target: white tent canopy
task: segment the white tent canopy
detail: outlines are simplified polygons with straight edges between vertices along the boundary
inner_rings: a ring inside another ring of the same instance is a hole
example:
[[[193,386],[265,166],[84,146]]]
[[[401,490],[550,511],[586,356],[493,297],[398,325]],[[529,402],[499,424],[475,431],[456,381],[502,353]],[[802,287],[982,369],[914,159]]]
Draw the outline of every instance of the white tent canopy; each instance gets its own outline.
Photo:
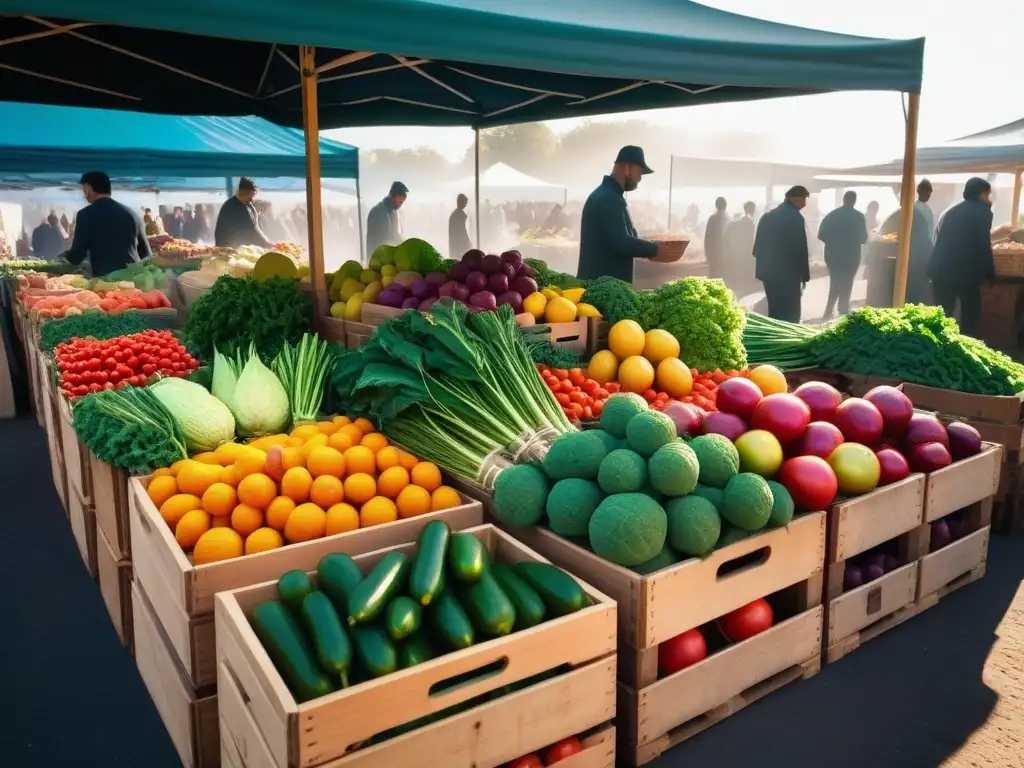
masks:
[[[480,174],[479,183],[481,197],[495,202],[512,201],[546,202],[565,203],[566,191],[564,187],[534,178],[502,162],[496,162]],[[460,192],[471,197],[475,186],[475,179],[472,175],[446,185],[454,192]]]

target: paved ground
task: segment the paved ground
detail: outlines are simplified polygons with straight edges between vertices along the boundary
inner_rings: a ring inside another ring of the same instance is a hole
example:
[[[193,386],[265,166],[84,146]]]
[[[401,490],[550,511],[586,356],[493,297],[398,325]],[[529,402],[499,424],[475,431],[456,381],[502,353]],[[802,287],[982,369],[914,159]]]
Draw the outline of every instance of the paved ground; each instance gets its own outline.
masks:
[[[987,578],[950,596],[937,607],[871,643],[809,681],[793,684],[670,752],[653,764],[659,768],[847,767],[922,768],[1008,768],[1024,765],[1024,712],[1022,708],[1024,660],[1024,537],[993,539]],[[0,764],[5,768],[75,766],[177,767],[178,759],[126,651],[120,647],[98,591],[85,572],[51,484],[43,432],[30,420],[0,424],[0,500],[5,546],[0,562],[0,577],[11,589],[0,636],[0,677],[6,705],[0,723]]]

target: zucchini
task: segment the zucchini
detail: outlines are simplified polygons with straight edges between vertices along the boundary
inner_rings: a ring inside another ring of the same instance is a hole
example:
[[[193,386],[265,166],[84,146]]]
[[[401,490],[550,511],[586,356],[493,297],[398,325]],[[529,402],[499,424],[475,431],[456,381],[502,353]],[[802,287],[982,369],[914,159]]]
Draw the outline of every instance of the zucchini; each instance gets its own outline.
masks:
[[[473,583],[477,581],[487,565],[487,553],[483,544],[477,537],[470,533],[456,533],[451,535],[448,548],[448,555],[449,567],[454,578],[458,581],[464,583]]]
[[[368,673],[371,678],[378,678],[395,672],[398,667],[398,659],[395,647],[391,642],[382,628],[372,625],[370,626],[357,626],[352,631],[352,638],[356,655],[362,668]]]
[[[538,593],[506,564],[494,564],[491,570],[492,575],[515,607],[516,617],[515,629],[524,629],[540,624],[545,618],[545,604]]]
[[[304,598],[315,590],[311,580],[306,572],[297,569],[287,572],[278,579],[277,586],[277,593],[279,598],[296,616],[300,615]]]
[[[348,687],[348,674],[352,659],[352,647],[337,611],[326,594],[320,591],[314,591],[303,600],[301,613],[303,621],[312,639],[320,665],[327,673],[339,677],[343,688]]]
[[[330,679],[320,668],[309,642],[295,617],[282,601],[270,600],[262,603],[254,609],[251,620],[254,630],[277,669],[296,698],[301,703],[329,694],[335,689]]]
[[[414,633],[420,628],[422,621],[422,609],[419,604],[409,597],[402,595],[393,599],[386,609],[385,628],[389,637],[394,641],[399,641]]]
[[[474,642],[475,638],[472,624],[465,610],[451,590],[447,589],[441,593],[430,613],[433,628],[437,635],[455,650],[460,650],[471,646]]]
[[[464,604],[476,627],[484,633],[495,637],[507,635],[511,632],[516,620],[516,612],[513,604],[488,569],[480,577],[475,583],[463,588]]]
[[[579,611],[588,605],[586,594],[577,582],[563,570],[547,563],[533,562],[519,562],[514,567],[515,573],[531,586],[540,596],[549,611],[555,616],[563,616]]]
[[[436,599],[444,587],[445,579],[445,560],[448,548],[450,532],[448,525],[442,521],[432,521],[425,526],[418,539],[416,552],[411,569],[409,583],[409,593],[421,606],[428,606]]]
[[[360,624],[368,624],[376,619],[403,585],[409,566],[409,557],[402,552],[392,552],[383,556],[370,573],[353,590],[348,601],[348,625],[353,626]]]
[[[363,575],[358,566],[349,555],[338,553],[333,553],[325,556],[319,561],[317,568],[320,589],[328,596],[341,616],[348,617],[348,601],[354,589],[363,580]]]
[[[411,635],[398,644],[398,655],[400,668],[404,669],[424,663],[436,657],[426,632],[419,631]]]

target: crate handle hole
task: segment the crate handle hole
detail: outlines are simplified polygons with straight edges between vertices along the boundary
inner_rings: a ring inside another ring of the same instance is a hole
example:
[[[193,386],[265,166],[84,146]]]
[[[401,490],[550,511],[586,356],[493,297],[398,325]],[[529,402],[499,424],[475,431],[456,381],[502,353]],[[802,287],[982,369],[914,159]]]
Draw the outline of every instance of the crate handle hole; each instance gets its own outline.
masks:
[[[722,564],[718,569],[716,573],[716,579],[721,580],[758,567],[767,562],[771,555],[771,546],[765,546],[754,551],[728,561]]]
[[[484,680],[501,675],[508,668],[509,660],[506,656],[482,666],[436,682],[428,689],[428,696],[432,697],[448,695],[459,690],[478,683]]]

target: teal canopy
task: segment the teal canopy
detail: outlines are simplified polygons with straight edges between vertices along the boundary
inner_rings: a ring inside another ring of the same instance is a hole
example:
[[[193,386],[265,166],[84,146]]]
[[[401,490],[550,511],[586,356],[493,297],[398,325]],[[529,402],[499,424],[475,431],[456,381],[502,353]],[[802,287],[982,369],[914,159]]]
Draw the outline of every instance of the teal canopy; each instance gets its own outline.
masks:
[[[321,128],[384,124],[416,124],[485,126],[624,111],[842,90],[920,91],[924,40],[891,41],[816,31],[740,16],[685,0],[301,0],[275,3],[263,0],[181,0],[166,5],[129,0],[0,0],[0,43],[0,69],[5,99],[169,113],[256,114],[286,125],[302,125],[297,45],[316,45]]]
[[[301,131],[281,127],[258,117],[191,117],[17,103],[0,102],[0,180],[14,181],[20,174],[36,174],[38,181],[75,181],[86,170],[103,170],[113,179],[156,180],[165,176],[172,185],[189,183],[188,177],[218,177],[223,188],[223,178],[231,176],[306,178],[305,144]],[[354,179],[358,176],[358,151],[356,147],[322,138],[320,142],[322,177]]]

